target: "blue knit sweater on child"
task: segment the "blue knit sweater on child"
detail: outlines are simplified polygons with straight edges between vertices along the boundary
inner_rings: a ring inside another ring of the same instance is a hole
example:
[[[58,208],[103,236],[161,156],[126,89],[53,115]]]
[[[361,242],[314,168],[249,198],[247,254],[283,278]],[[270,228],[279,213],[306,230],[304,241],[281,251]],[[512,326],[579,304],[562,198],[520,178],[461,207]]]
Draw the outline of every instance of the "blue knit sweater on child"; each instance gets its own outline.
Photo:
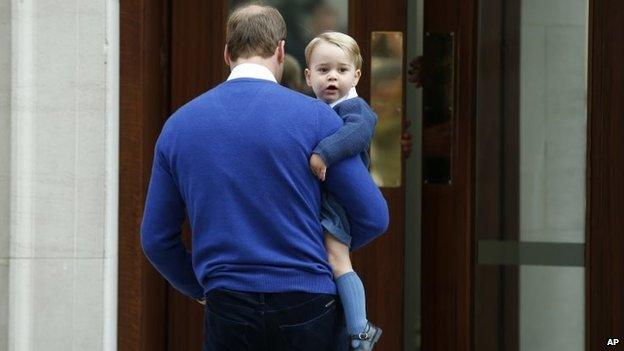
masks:
[[[340,160],[359,154],[367,167],[370,162],[367,151],[370,145],[374,132],[377,121],[377,116],[363,99],[358,97],[354,97],[341,102],[334,106],[334,109],[343,120],[344,124],[340,130],[322,140],[316,147],[313,152],[319,155],[325,162],[328,167]]]

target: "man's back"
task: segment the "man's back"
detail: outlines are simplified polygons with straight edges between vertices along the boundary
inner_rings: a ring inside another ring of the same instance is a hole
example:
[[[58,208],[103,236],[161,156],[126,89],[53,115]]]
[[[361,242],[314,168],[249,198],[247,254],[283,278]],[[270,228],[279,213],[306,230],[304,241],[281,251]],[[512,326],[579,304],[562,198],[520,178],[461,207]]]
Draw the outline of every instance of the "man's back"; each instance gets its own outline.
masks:
[[[173,226],[184,217],[184,211],[175,209],[186,206],[193,234],[193,268],[204,293],[216,288],[260,292],[280,292],[299,291],[325,293],[335,293],[331,269],[328,265],[319,221],[320,185],[308,168],[307,160],[318,142],[338,129],[342,122],[325,104],[265,80],[242,78],[228,81],[200,96],[179,109],[167,122],[157,143],[154,165],[143,228],[143,243],[149,258],[176,287],[192,296],[200,293],[189,277],[176,283],[176,277],[185,276],[159,264],[162,245],[173,244],[162,237],[174,235]],[[353,214],[355,231],[360,231],[360,243],[367,242],[384,230],[387,223],[387,210],[379,192],[372,184],[361,162],[353,159],[338,164],[333,179],[328,173],[327,187],[335,192],[344,187],[347,211]],[[359,184],[364,188],[355,193],[348,188]],[[352,177],[355,184],[345,183],[345,179]],[[165,262],[172,264],[170,256]]]

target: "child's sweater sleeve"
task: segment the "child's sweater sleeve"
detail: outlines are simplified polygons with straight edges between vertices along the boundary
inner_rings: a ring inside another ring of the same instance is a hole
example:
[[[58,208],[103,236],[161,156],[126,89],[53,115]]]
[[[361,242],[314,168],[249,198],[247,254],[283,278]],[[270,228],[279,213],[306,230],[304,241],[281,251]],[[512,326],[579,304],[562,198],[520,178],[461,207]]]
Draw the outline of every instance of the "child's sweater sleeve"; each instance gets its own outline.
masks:
[[[377,122],[377,116],[363,99],[357,97],[342,102],[333,109],[342,117],[344,124],[337,132],[321,140],[313,151],[323,159],[328,167],[340,160],[359,154],[368,150],[374,133],[375,126]]]

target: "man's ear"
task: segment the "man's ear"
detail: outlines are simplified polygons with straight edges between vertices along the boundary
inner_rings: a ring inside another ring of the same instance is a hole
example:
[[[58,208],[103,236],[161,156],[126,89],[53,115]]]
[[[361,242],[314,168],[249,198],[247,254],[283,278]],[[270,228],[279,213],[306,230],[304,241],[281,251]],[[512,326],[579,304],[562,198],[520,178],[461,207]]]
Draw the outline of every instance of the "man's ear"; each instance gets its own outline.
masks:
[[[361,76],[361,71],[360,69],[356,69],[355,72],[355,78],[353,84],[354,88],[357,85]]]
[[[231,59],[230,52],[229,52],[227,44],[226,44],[224,48],[224,59],[225,63],[229,66],[231,65]]]
[[[310,69],[306,68],[304,71],[305,81],[306,79],[306,84],[310,87],[312,87],[312,83],[310,75],[311,75],[311,73]]]
[[[282,40],[278,43],[275,54],[277,55],[277,59],[279,64],[283,64],[285,60],[285,42],[286,41]]]

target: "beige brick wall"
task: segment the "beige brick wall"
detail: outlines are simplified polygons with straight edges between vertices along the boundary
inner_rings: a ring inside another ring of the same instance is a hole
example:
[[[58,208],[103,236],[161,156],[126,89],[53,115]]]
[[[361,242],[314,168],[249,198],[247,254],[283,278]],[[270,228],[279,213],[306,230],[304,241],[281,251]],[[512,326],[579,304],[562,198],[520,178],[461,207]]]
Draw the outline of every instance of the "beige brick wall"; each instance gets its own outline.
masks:
[[[118,98],[118,1],[106,0],[26,0],[22,1],[0,0],[0,350],[115,350],[116,281]]]

